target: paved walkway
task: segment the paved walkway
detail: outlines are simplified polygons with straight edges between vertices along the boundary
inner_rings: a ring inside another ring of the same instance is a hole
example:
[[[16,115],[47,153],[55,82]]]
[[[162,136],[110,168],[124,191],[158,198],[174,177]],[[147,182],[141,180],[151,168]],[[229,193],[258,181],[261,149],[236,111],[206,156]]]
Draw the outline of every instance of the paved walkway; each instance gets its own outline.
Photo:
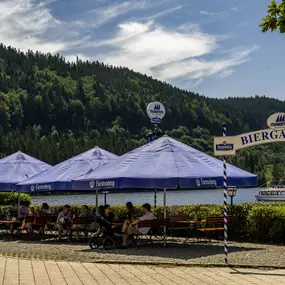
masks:
[[[108,264],[46,261],[29,260],[0,257],[0,284],[5,285],[17,284],[22,285],[26,284],[29,285],[37,284],[42,285],[51,284],[59,285],[64,284],[73,285],[122,285],[126,284],[131,285],[171,285],[175,284],[186,285],[196,284],[201,285],[219,285],[223,284],[232,285],[244,285],[248,284],[265,285],[271,285],[285,284],[285,270],[269,270],[265,271],[248,269],[213,268],[191,267],[149,266],[145,265],[130,265]]]

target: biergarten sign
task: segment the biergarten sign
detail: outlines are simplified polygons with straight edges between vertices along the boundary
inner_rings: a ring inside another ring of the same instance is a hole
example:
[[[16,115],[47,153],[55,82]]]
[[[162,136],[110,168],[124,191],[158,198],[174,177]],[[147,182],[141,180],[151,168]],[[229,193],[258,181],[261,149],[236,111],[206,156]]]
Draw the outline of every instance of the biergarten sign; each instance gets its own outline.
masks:
[[[236,136],[232,136],[214,137],[214,154],[217,156],[228,156],[235,155],[236,150],[267,143],[281,142],[285,142],[285,113],[277,113],[272,115],[268,118],[267,123],[270,129],[261,130],[243,134]]]

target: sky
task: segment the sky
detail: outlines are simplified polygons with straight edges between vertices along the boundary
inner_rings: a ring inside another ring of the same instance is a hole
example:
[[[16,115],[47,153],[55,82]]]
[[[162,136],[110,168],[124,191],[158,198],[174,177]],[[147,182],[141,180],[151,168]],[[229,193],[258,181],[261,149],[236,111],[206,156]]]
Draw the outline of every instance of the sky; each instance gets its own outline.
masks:
[[[267,7],[269,0],[152,0],[47,0],[0,0],[0,42],[26,51],[29,49],[62,54],[68,61],[74,61],[77,55],[82,60],[97,60],[115,66],[123,66],[164,81],[176,86],[208,96],[222,98],[232,96],[248,97],[258,94],[285,100],[284,82],[285,36],[277,32],[262,33],[258,25],[266,14]]]

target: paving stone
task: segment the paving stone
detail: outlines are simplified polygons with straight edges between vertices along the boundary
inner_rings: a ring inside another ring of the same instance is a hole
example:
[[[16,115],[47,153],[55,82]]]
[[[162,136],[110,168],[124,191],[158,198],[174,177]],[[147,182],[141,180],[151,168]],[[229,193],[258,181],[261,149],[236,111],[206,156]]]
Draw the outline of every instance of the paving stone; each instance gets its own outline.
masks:
[[[171,285],[224,285],[285,285],[285,270],[267,270],[251,269],[190,267],[181,266],[141,265],[90,263],[43,261],[18,259],[7,257],[0,257],[0,285],[75,285]]]
[[[36,285],[51,285],[51,284],[48,273],[46,269],[46,267],[43,261],[39,261],[33,260],[31,262],[34,276],[35,282]]]

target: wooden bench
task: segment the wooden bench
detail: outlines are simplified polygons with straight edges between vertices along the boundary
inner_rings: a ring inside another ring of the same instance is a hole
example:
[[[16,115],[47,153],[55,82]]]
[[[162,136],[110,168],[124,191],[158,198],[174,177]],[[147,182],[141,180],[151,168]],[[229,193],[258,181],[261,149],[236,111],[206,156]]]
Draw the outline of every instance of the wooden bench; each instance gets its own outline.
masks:
[[[170,215],[166,218],[170,219],[170,226],[169,230],[183,230],[189,228],[182,224],[179,224],[179,222],[188,221],[189,219],[190,218],[186,215]]]
[[[41,235],[45,236],[47,232],[53,235],[57,235],[57,231],[56,226],[57,216],[55,215],[49,215],[45,216],[40,216],[35,218],[35,221],[33,225],[32,224],[33,233],[37,233],[40,235]]]
[[[154,242],[165,242],[166,236],[164,238],[164,228],[166,233],[170,220],[168,217],[167,219],[163,219],[147,220],[141,221],[137,224],[138,228],[139,231],[141,227],[142,228],[150,228],[149,232],[146,234],[142,234],[134,235],[133,234],[134,238],[133,244],[134,243],[138,246],[138,240],[140,244],[144,244],[151,243],[152,247],[153,246]]]
[[[169,215],[168,218],[170,218],[170,224],[168,230],[169,230],[169,234],[173,240],[181,240],[181,238],[185,238],[184,243],[192,238],[194,242],[195,238],[196,228],[200,225],[200,221],[198,220],[189,220],[189,217],[186,215]]]
[[[211,241],[210,237],[210,233],[217,233],[223,231],[224,231],[224,217],[222,216],[211,216],[206,218],[205,226],[198,229],[197,230],[203,233],[204,233],[205,241],[207,238],[207,235],[210,242]],[[233,217],[232,216],[228,216],[227,220],[228,226],[232,223],[233,219]]]
[[[90,217],[75,217],[72,221],[72,226],[70,230],[70,239],[72,239],[74,234],[76,234],[78,238],[79,237],[84,237],[86,240],[88,237],[89,233],[93,233],[97,231],[97,228],[91,229],[90,227],[93,221],[94,223],[95,221],[95,219]]]
[[[24,220],[26,226],[27,225],[31,225],[31,227],[24,226],[26,227],[22,228],[22,226],[17,228],[17,232],[18,236],[24,232],[26,232],[28,234],[32,234],[32,225],[33,225],[35,218],[35,216],[28,216],[30,215],[26,216]],[[30,229],[31,231],[29,231]]]

